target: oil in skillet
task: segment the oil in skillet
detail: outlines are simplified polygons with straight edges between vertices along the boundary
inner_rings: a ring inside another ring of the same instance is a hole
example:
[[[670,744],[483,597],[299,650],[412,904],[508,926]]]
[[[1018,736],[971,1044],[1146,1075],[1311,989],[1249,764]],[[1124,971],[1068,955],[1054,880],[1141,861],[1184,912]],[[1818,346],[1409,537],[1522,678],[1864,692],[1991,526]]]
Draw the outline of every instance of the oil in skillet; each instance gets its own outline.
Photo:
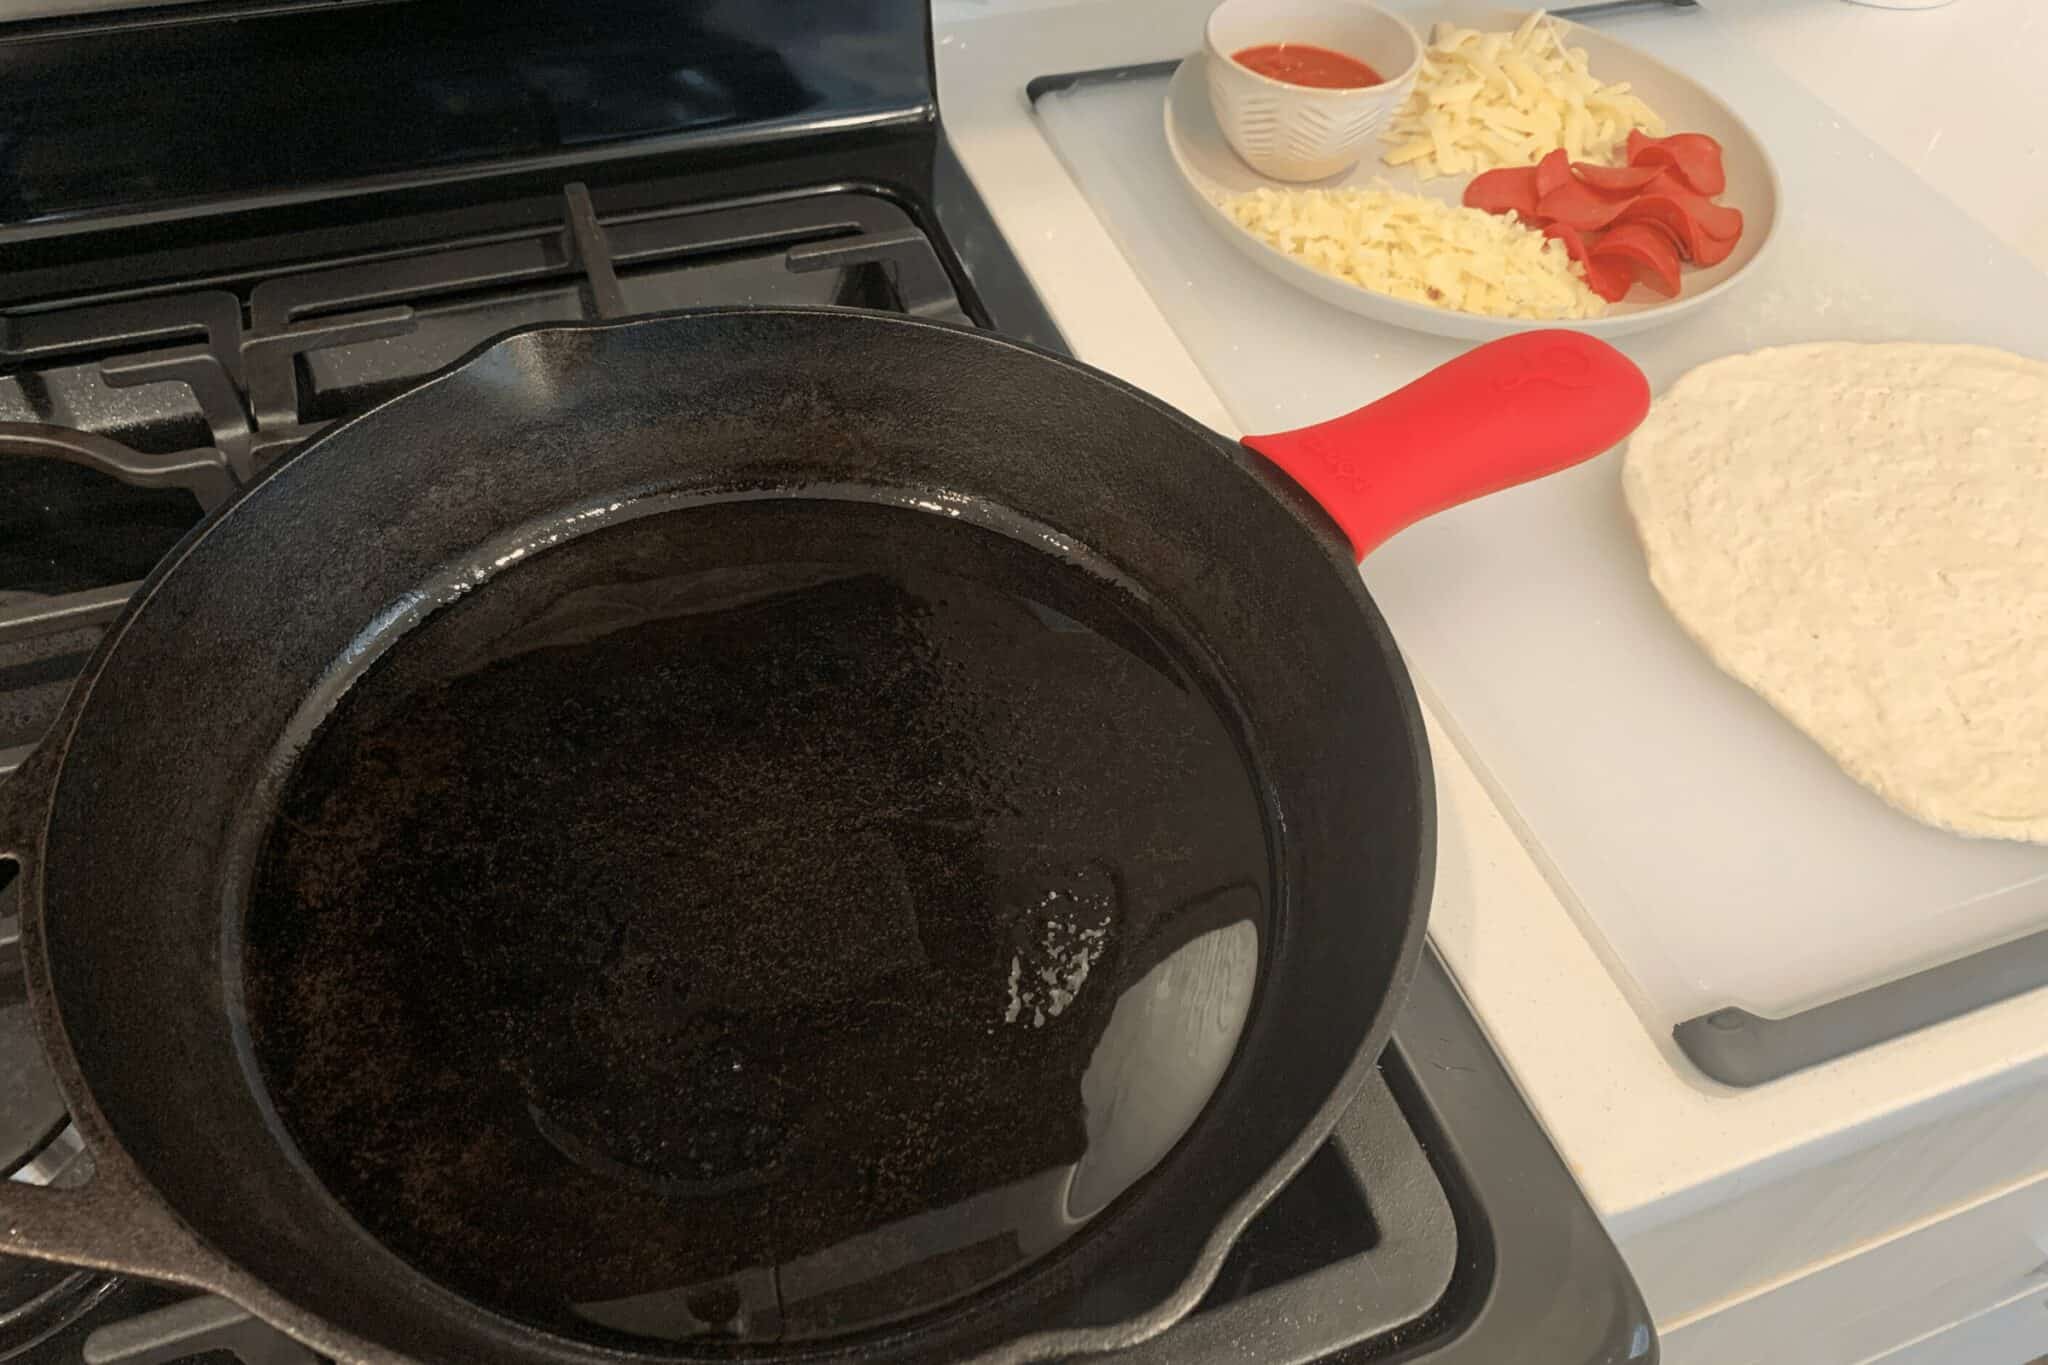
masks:
[[[350,692],[297,767],[260,862],[247,921],[245,979],[255,1049],[277,1109],[315,1170],[366,1228],[430,1276],[501,1312],[600,1340],[716,1334],[754,1340],[827,1336],[926,1310],[1015,1272],[1057,1245],[1158,1161],[1220,1081],[1250,1005],[1269,890],[1266,822],[1232,733],[1202,689],[1114,593],[1000,536],[895,508],[786,502],[652,518],[578,540],[510,572],[407,637]],[[803,545],[800,562],[763,551]]]

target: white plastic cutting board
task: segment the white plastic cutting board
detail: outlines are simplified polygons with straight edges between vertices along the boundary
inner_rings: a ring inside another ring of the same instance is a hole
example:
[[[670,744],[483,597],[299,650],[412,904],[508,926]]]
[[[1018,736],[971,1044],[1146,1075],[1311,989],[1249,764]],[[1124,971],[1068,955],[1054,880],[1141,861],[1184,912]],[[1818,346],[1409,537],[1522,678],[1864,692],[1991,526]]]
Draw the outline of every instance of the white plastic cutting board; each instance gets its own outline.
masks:
[[[1778,1016],[2048,925],[2048,847],[1964,839],[1916,824],[1863,790],[1761,700],[1717,671],[1666,614],[1647,581],[1610,454],[1565,475],[1463,508],[1396,536],[1364,570],[1424,690],[1656,1029],[1728,1004]],[[1724,301],[1668,328],[1619,341],[1661,390],[1696,363],[1761,346],[1821,339],[1978,342],[2048,359],[2048,277],[1838,118],[1704,12],[1660,11],[1609,18],[1600,27],[1698,79],[1735,109],[1770,146],[1784,183],[1780,241],[1753,278]],[[1462,347],[1365,320],[1284,287],[1222,241],[1172,167],[1160,131],[1164,77],[1086,84],[1038,101],[1046,134],[1242,429],[1269,431],[1321,420],[1399,386]],[[1396,5],[1424,23],[1446,5]]]

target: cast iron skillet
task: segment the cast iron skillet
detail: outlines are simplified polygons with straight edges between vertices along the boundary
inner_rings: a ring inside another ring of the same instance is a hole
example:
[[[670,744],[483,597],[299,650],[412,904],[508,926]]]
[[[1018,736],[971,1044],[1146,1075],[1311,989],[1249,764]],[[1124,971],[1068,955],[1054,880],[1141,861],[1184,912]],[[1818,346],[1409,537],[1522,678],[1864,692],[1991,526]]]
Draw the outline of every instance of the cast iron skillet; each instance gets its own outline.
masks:
[[[984,333],[850,310],[731,310],[511,334],[429,382],[310,443],[199,528],[155,571],[105,637],[47,741],[0,795],[0,848],[19,862],[26,974],[43,1041],[98,1172],[84,1188],[48,1191],[0,1181],[0,1247],[10,1253],[117,1269],[218,1291],[338,1360],[578,1362],[732,1357],[716,1343],[592,1343],[510,1320],[431,1282],[370,1238],[321,1185],[276,1122],[251,1054],[233,962],[251,870],[247,835],[333,691],[390,641],[521,553],[670,506],[738,498],[859,496],[980,524],[1123,582],[1232,700],[1278,834],[1257,994],[1230,1069],[1194,1126],[1149,1175],[1038,1266],[925,1318],[791,1352],[811,1359],[1031,1359],[1111,1348],[1159,1332],[1195,1305],[1240,1229],[1326,1136],[1378,1052],[1423,940],[1434,850],[1426,738],[1401,660],[1353,561],[1415,517],[1587,458],[1623,438],[1648,408],[1645,380],[1618,352],[1574,332],[1528,333],[1477,350],[1371,407],[1319,427],[1235,444],[1094,370]]]

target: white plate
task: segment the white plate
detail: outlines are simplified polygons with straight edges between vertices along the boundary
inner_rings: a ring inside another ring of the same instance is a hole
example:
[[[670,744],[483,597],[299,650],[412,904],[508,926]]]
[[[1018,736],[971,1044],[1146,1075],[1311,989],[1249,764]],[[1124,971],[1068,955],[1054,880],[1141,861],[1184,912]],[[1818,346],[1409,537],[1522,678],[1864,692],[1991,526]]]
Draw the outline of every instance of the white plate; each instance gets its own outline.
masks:
[[[1650,57],[1589,27],[1565,22],[1570,44],[1586,48],[1594,75],[1605,82],[1625,81],[1665,119],[1669,130],[1707,133],[1723,145],[1728,184],[1719,200],[1744,214],[1744,234],[1732,255],[1713,268],[1685,268],[1682,292],[1676,299],[1646,298],[1640,288],[1599,318],[1551,322],[1481,316],[1418,304],[1369,290],[1313,268],[1244,231],[1217,206],[1220,198],[1262,187],[1291,188],[1256,173],[1236,156],[1221,134],[1208,101],[1201,52],[1184,61],[1170,82],[1165,109],[1165,137],[1176,165],[1219,231],[1254,261],[1292,285],[1341,308],[1411,330],[1464,339],[1486,339],[1539,328],[1562,327],[1610,337],[1672,322],[1727,294],[1765,252],[1774,236],[1780,200],[1778,176],[1759,140],[1731,109],[1695,82]],[[1349,174],[1316,183],[1325,187],[1384,185],[1457,204],[1470,177],[1442,177],[1424,182],[1412,167],[1386,167],[1374,150]],[[1405,14],[1425,36],[1439,18],[1491,30],[1512,29],[1527,12],[1443,5]]]

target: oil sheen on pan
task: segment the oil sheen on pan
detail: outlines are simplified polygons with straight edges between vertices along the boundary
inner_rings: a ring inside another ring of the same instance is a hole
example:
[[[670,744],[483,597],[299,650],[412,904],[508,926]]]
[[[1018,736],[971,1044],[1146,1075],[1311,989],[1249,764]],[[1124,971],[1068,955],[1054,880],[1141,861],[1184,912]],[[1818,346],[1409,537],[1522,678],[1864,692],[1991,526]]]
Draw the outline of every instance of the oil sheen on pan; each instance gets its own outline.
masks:
[[[241,953],[249,1027],[266,1088],[306,1160],[364,1228],[430,1277],[498,1312],[603,1343],[708,1336],[757,1341],[830,1337],[931,1311],[1038,1262],[1155,1166],[1195,1119],[1224,1075],[1251,1006],[1272,897],[1269,822],[1237,737],[1210,690],[1116,588],[1015,540],[933,514],[840,499],[771,499],[653,515],[591,534],[507,571],[403,638],[346,694],[293,771],[257,863]]]

